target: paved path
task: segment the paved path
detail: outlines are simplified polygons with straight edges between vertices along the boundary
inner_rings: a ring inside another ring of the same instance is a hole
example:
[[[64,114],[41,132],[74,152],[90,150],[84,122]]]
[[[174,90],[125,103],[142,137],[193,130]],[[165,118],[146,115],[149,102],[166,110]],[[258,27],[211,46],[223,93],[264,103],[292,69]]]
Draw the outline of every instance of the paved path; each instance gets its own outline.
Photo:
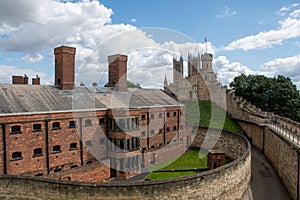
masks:
[[[251,183],[251,188],[249,188],[248,195],[243,199],[246,200],[290,200],[289,195],[283,185],[280,179],[269,162],[267,160],[264,155],[261,154],[256,148],[252,147],[252,163],[251,168],[252,172]]]

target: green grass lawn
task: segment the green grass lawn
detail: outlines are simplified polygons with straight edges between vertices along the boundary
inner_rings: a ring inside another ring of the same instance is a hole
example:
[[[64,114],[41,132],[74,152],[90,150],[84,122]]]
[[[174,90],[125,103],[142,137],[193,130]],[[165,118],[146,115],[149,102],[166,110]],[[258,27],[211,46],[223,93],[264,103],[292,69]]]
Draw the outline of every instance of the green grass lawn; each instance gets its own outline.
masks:
[[[237,133],[241,133],[242,131],[240,126],[228,117],[224,111],[214,104],[210,102],[206,101],[185,101],[184,103],[186,106],[186,122],[192,123],[194,125],[199,125],[199,126],[216,128],[231,131]],[[160,170],[176,169],[207,168],[207,157],[204,152],[200,152],[200,159],[199,156],[199,151],[191,151],[187,152],[177,159],[170,160],[157,164],[156,166],[150,167],[151,172],[152,171]],[[158,180],[178,177],[190,175],[202,172],[204,170],[199,170],[197,171],[168,172],[153,172],[146,177],[149,179],[154,180]],[[226,160],[226,164],[230,162],[229,160]]]
[[[194,125],[199,125],[199,126],[215,128],[226,130],[238,133],[241,133],[241,127],[236,123],[229,118],[224,111],[214,104],[210,102],[206,101],[185,101],[184,103],[186,106],[186,122],[192,123]]]
[[[207,156],[205,152],[193,151],[188,151],[176,160],[172,160],[160,163],[158,165],[150,167],[150,171],[161,170],[182,169],[201,168],[206,168],[207,166]],[[195,171],[191,171],[171,172],[153,172],[149,175],[147,177],[148,179],[155,180],[159,180],[164,179],[173,178],[190,175],[202,172],[204,170],[199,170]],[[167,163],[172,163],[166,166],[165,167],[166,164]]]

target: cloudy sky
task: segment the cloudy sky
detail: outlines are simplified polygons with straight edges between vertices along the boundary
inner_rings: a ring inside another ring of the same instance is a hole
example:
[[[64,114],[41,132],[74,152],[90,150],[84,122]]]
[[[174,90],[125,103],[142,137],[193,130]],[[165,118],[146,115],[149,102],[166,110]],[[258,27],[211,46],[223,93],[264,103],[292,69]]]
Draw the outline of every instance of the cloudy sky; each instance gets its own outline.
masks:
[[[172,57],[181,55],[186,59],[188,52],[195,54],[207,51],[214,54],[214,68],[218,75],[218,80],[227,85],[233,78],[241,73],[250,74],[263,74],[269,76],[282,75],[289,76],[300,89],[300,4],[295,1],[277,0],[250,1],[224,0],[214,0],[210,1],[194,0],[185,1],[181,0],[103,0],[97,1],[83,0],[79,1],[57,0],[0,0],[0,83],[11,83],[11,76],[27,74],[30,78],[40,75],[42,84],[53,84],[54,74],[54,60],[53,49],[62,44],[77,47],[76,62],[76,83],[84,82],[88,85],[95,81],[101,84],[107,83],[107,56],[120,53],[128,55],[128,78],[133,82],[137,82],[146,87],[160,87],[165,75],[172,82]],[[208,42],[203,42],[206,37]]]

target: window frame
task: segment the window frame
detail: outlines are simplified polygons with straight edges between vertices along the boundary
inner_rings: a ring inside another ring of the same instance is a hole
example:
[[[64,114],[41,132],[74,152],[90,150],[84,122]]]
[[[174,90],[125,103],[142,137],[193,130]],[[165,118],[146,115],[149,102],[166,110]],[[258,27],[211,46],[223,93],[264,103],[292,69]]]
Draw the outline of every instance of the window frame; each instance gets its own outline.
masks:
[[[11,130],[10,134],[21,134],[22,132],[22,130],[21,125],[13,125],[12,127],[11,125]],[[19,129],[17,130],[12,130],[16,128],[17,128]]]
[[[53,154],[57,153],[61,153],[62,152],[61,149],[61,145],[56,145],[52,147],[52,152]],[[58,150],[55,150],[55,148],[58,148]]]
[[[85,127],[89,126],[93,126],[92,120],[90,119],[85,119],[85,126],[84,124]]]
[[[99,125],[105,125],[106,123],[105,122],[105,118],[99,118]]]
[[[11,159],[12,161],[21,160],[23,159],[22,154],[23,153],[19,151],[17,152],[12,152],[11,157]],[[17,153],[18,156],[16,156]]]
[[[69,128],[76,128],[76,121],[75,120],[71,120],[70,122],[69,120]]]
[[[85,147],[88,148],[92,147],[93,146],[92,141],[93,140],[86,140],[85,143]]]
[[[69,148],[70,151],[75,150],[77,150],[78,149],[77,144],[77,142],[73,142],[75,143],[70,143]]]
[[[42,124],[40,123],[35,123],[37,124],[33,124],[32,127],[32,132],[38,132],[42,131]],[[39,125],[39,127],[38,128],[34,127],[36,126]]]
[[[59,122],[55,121],[57,122],[52,122],[52,130],[57,130],[61,129],[61,125],[60,122]],[[56,126],[57,125],[59,126]]]
[[[35,148],[33,151],[33,157],[36,157],[43,156],[42,148]],[[38,152],[36,152],[37,150]],[[41,152],[39,152],[39,151],[40,151]]]

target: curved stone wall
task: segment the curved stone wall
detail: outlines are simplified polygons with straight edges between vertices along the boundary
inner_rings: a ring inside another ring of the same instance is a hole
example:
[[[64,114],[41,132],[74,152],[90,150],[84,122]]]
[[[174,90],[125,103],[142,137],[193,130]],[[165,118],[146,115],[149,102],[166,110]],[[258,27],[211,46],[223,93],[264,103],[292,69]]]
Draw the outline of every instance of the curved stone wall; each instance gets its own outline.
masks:
[[[97,199],[179,199],[241,199],[248,188],[250,182],[251,170],[251,148],[249,143],[243,136],[227,132],[223,132],[217,144],[218,147],[222,147],[227,153],[231,153],[231,156],[236,159],[232,162],[222,167],[209,171],[186,177],[157,181],[109,183],[82,183],[66,181],[60,181],[50,180],[38,177],[5,176],[0,176],[0,198],[31,199]],[[196,136],[196,140],[200,141],[202,133],[199,132]],[[193,146],[197,147],[196,142]]]

